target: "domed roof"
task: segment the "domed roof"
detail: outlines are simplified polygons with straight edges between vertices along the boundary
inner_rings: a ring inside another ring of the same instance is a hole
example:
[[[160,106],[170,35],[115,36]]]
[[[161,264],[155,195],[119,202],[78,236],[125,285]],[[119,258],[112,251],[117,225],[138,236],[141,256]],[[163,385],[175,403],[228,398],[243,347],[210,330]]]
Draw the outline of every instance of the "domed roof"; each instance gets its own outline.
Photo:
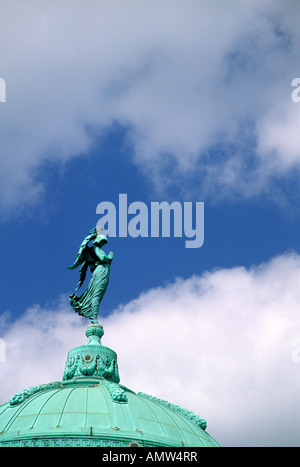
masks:
[[[0,407],[0,446],[117,446],[121,447],[130,446],[206,447],[218,445],[206,431],[206,422],[191,412],[169,403],[143,393],[136,393],[120,384],[115,351],[101,345],[100,339],[104,330],[98,325],[90,325],[86,333],[88,340],[87,344],[70,350],[62,382],[55,382],[27,389],[12,397],[10,401]]]
[[[190,418],[171,409],[159,402],[141,394],[137,394],[122,386],[127,402],[118,402],[114,401],[104,381],[94,384],[88,381],[81,381],[81,383],[68,385],[59,384],[51,389],[51,385],[40,392],[32,395],[21,403],[16,405],[5,404],[0,409],[0,441],[1,445],[42,446],[128,446],[137,443],[141,446],[217,446],[214,440]]]

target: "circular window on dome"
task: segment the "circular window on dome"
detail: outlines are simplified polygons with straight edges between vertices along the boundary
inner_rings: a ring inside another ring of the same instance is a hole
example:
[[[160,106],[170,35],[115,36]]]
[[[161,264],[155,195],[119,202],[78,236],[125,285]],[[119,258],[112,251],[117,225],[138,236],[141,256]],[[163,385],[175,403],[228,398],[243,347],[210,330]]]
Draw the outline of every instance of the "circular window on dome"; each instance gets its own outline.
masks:
[[[90,362],[92,360],[92,356],[90,354],[86,354],[83,358],[85,362]]]
[[[129,442],[128,446],[131,447],[140,447],[141,445],[136,441],[132,441],[130,442]]]

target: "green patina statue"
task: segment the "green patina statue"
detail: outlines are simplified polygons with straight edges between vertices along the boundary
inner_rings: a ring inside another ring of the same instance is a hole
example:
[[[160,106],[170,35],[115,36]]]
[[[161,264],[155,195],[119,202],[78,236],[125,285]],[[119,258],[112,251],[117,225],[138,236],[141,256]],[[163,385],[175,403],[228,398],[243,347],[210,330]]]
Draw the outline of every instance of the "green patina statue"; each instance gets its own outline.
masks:
[[[94,227],[80,245],[74,264],[66,268],[71,270],[80,266],[79,281],[76,290],[81,287],[85,279],[88,268],[90,268],[92,276],[85,292],[78,296],[74,293],[69,297],[71,305],[78,314],[89,318],[93,324],[98,324],[98,313],[100,304],[105,293],[109,282],[110,268],[113,257],[113,251],[106,255],[101,247],[108,242],[107,238],[99,233]],[[88,246],[89,242],[94,240],[92,246]]]

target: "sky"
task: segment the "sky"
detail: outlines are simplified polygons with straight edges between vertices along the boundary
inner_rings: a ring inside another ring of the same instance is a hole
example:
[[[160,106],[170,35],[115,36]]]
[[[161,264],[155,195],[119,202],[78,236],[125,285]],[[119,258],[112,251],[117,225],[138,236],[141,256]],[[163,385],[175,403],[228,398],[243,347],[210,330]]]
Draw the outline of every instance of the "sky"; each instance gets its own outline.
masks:
[[[66,269],[74,260],[80,243],[101,218],[96,207],[103,202],[111,202],[120,214],[119,194],[127,194],[128,205],[137,201],[147,206],[150,220],[151,202],[190,203],[204,203],[204,244],[198,248],[186,248],[185,236],[153,237],[149,228],[149,237],[109,237],[105,252],[114,251],[110,282],[99,311],[99,320],[104,327],[103,343],[117,351],[122,384],[137,392],[145,392],[187,408],[207,420],[207,431],[223,446],[300,446],[300,237],[300,102],[293,98],[293,81],[300,76],[299,0],[106,0],[2,0],[0,6],[0,78],[5,81],[5,102],[0,102],[0,251],[1,258],[0,353],[0,405],[21,389],[61,379],[68,350],[84,343],[87,320],[75,314],[67,298],[75,290],[79,272]]]

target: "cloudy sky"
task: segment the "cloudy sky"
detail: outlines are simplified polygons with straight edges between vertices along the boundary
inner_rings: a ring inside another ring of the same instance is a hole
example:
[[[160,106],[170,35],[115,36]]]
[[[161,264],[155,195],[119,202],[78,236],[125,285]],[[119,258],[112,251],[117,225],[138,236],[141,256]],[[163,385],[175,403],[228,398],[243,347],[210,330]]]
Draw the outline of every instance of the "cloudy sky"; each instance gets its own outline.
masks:
[[[299,398],[300,382],[300,103],[292,99],[293,80],[300,77],[299,0],[91,0],[2,0],[0,6],[0,76],[6,83],[6,102],[0,102],[0,240],[1,244],[0,369],[1,386],[0,403],[4,403],[19,389],[61,379],[68,349],[85,342],[86,320],[77,316],[69,306],[68,297],[78,282],[77,272],[65,269],[72,263],[82,240],[100,219],[96,206],[105,201],[113,203],[119,213],[119,194],[127,194],[128,204],[139,200],[150,209],[152,202],[204,202],[204,245],[199,248],[185,248],[185,238],[155,237],[111,237],[106,249],[115,251],[110,284],[100,308],[100,320],[106,331],[102,342],[118,352],[121,382],[133,390],[145,392],[188,408],[207,420],[208,431],[222,446],[300,446]]]

